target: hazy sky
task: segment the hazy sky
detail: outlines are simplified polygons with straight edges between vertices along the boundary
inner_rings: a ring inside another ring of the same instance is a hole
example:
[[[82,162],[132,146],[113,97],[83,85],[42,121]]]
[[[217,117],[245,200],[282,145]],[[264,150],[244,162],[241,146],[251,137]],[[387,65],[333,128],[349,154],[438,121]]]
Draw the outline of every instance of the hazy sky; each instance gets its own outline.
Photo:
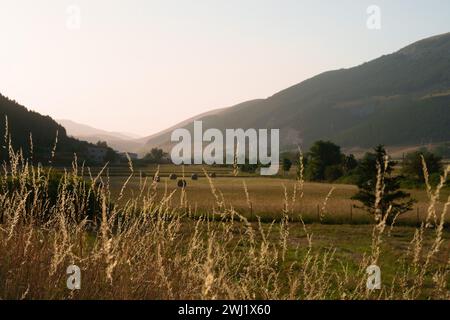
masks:
[[[31,109],[58,119],[65,118],[107,130],[126,131],[146,135],[156,132],[196,114],[216,108],[228,106],[254,98],[264,98],[325,70],[353,66],[391,52],[422,38],[450,31],[450,0],[353,0],[311,0],[176,0],[0,0],[0,93],[16,100]],[[381,30],[367,29],[367,7],[374,4],[381,8]],[[76,10],[67,12],[69,5],[75,5],[81,10],[79,30],[76,27]]]

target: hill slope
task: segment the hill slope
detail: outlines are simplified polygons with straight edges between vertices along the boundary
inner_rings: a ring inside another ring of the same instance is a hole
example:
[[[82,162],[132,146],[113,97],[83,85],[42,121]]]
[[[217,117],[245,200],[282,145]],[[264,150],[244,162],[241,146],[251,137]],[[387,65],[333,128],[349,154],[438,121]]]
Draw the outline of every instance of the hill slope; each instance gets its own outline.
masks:
[[[8,98],[0,94],[0,134],[2,138],[0,152],[0,159],[4,160],[8,157],[7,146],[10,142],[5,137],[6,129],[11,140],[11,143],[15,150],[22,149],[23,153],[28,157],[31,153],[30,135],[32,137],[33,147],[33,159],[44,164],[51,160],[55,163],[70,164],[73,159],[73,155],[75,152],[80,160],[89,160],[84,157],[86,153],[89,143],[72,138],[67,135],[65,128],[48,116],[44,116],[36,112],[29,110],[15,101]],[[57,132],[58,134],[55,157],[52,160],[52,150],[54,149]]]
[[[299,144],[308,147],[315,141],[321,139],[328,139],[347,147],[370,147],[380,143],[388,145],[410,145],[450,140],[450,32],[417,42],[395,53],[384,56],[356,67],[326,72],[291,87],[263,100],[255,100],[222,110],[214,114],[198,118],[203,121],[204,128],[279,128],[282,147],[289,148]],[[170,145],[170,132],[166,131],[147,140],[145,149],[156,146],[162,146],[167,149]],[[175,127],[192,128],[192,121]]]
[[[90,126],[78,123],[71,120],[61,119],[63,120],[57,120],[66,130],[68,135],[72,137],[86,141],[94,144],[100,141],[106,141],[109,146],[118,151],[124,152],[128,151],[129,152],[137,149],[143,144],[138,141],[134,141],[140,139],[135,135],[126,133],[116,132],[112,132],[95,128]]]
[[[100,129],[87,125],[75,122],[71,120],[65,119],[55,120],[66,129],[68,135],[75,137],[86,137],[93,136],[106,137],[125,140],[136,139],[140,138],[140,137],[131,133],[113,132]]]

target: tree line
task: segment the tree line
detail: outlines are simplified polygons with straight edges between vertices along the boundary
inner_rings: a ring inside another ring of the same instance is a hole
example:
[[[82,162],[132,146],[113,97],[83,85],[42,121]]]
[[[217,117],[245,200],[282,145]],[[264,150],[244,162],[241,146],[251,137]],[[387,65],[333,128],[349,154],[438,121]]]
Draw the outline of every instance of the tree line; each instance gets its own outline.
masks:
[[[309,151],[304,154],[303,159],[303,164],[305,168],[305,179],[310,181],[325,182],[338,182],[354,184],[358,184],[359,180],[364,176],[366,171],[374,168],[367,168],[367,163],[378,157],[387,155],[387,151],[383,145],[377,146],[372,152],[368,152],[359,160],[352,154],[347,155],[342,152],[340,147],[332,142],[328,141],[317,141],[312,146]],[[402,161],[394,161],[390,160],[394,171],[398,177],[402,187],[420,187],[424,185],[423,161],[425,162],[431,184],[437,184],[443,171],[443,157],[424,148],[403,155]],[[294,164],[298,165],[299,153],[283,153],[281,167],[285,174],[289,171]]]
[[[360,202],[365,210],[381,219],[385,218],[389,220],[396,216],[411,210],[416,200],[411,198],[409,193],[401,190],[408,187],[424,187],[426,179],[430,185],[437,185],[443,172],[442,157],[424,149],[405,154],[401,162],[392,161],[383,145],[376,146],[372,152],[367,152],[359,161],[352,155],[343,154],[339,146],[329,141],[316,141],[303,158],[304,162],[305,174],[304,178],[309,181],[330,182],[344,182],[358,185],[358,192],[351,198]],[[292,157],[284,155],[282,163],[282,167],[285,172],[289,172],[293,163]],[[295,158],[300,159],[298,153]],[[446,186],[450,185],[447,179]]]

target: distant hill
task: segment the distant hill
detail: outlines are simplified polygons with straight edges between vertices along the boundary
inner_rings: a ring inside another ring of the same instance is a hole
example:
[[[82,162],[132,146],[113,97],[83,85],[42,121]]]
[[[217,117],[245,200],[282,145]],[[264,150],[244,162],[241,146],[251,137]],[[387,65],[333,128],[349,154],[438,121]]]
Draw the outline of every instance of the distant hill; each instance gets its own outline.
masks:
[[[57,120],[66,130],[68,135],[73,137],[87,141],[91,143],[96,143],[99,141],[106,141],[109,146],[118,151],[124,152],[126,151],[131,152],[138,149],[143,145],[138,141],[133,141],[140,139],[137,135],[129,133],[113,132],[95,128],[87,125],[78,123],[71,120],[61,119],[63,120]]]
[[[32,136],[33,154],[33,160],[41,162],[45,164],[52,160],[53,163],[70,164],[74,158],[74,153],[77,153],[78,159],[89,163],[89,158],[85,157],[87,153],[87,148],[94,145],[87,142],[78,140],[67,135],[66,129],[51,118],[29,110],[15,101],[8,98],[0,94],[0,132],[1,138],[0,159],[4,160],[8,157],[7,149],[8,141],[5,141],[6,129],[11,139],[11,143],[16,151],[21,149],[26,156],[31,156],[31,146],[30,139]],[[58,132],[55,156],[52,159],[52,151],[55,145],[56,137]]]
[[[230,128],[279,128],[282,147],[286,150],[300,144],[306,149],[315,141],[321,139],[331,140],[347,148],[368,148],[380,143],[390,146],[417,145],[450,141],[450,33],[448,33],[419,41],[396,52],[352,68],[326,72],[284,90],[266,99],[249,101],[214,113],[201,116],[195,118],[203,121],[204,129],[211,128],[225,129]],[[148,149],[157,146],[167,149],[171,146],[169,129],[161,133],[148,138],[144,148]],[[183,127],[192,130],[192,120],[171,128]]]
[[[226,108],[220,108],[197,115],[181,122],[174,126],[168,128],[160,132],[147,137],[141,138],[134,141],[139,143],[140,147],[134,150],[144,155],[153,147],[162,148],[167,151],[171,144],[170,139],[171,132],[177,128],[188,127],[192,126],[193,121],[199,120],[208,117],[218,115],[228,109]],[[258,99],[254,101],[259,101]],[[249,104],[245,103],[243,104]]]
[[[65,119],[55,120],[67,130],[67,134],[75,137],[94,136],[96,135],[109,137],[126,140],[132,139],[136,139],[141,138],[137,134],[118,132],[113,132],[95,128],[91,126],[83,124],[78,123],[74,121]]]

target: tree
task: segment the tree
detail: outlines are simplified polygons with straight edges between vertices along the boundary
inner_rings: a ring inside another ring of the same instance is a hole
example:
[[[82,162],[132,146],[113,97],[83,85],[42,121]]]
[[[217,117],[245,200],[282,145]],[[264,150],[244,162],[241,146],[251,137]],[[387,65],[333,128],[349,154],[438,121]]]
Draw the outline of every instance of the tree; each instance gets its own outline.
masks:
[[[166,154],[162,149],[156,148],[152,148],[151,151],[144,156],[144,160],[151,163],[161,163],[164,158],[166,155]]]
[[[358,167],[358,162],[355,158],[353,154],[351,154],[347,156],[345,154],[343,157],[343,171],[346,175],[347,174]]]
[[[402,165],[402,174],[408,178],[416,181],[424,182],[424,177],[422,159],[423,155],[429,175],[430,174],[439,173],[442,169],[441,157],[437,156],[427,150],[418,151],[409,153],[405,156]]]
[[[282,163],[282,167],[284,172],[289,172],[292,166],[292,161],[288,158],[284,158]]]
[[[242,172],[251,173],[255,173],[258,168],[260,165],[260,163],[256,164],[250,164],[248,159],[245,159],[245,163],[240,165],[238,165],[240,171]]]
[[[104,160],[105,161],[109,162],[113,162],[116,161],[119,157],[117,153],[111,148],[108,147]]]
[[[401,176],[394,176],[393,171],[396,162],[390,160],[383,145],[379,145],[374,149],[375,153],[367,153],[360,162],[357,169],[358,182],[357,183],[359,189],[358,193],[353,196],[352,199],[361,202],[364,208],[370,213],[374,215],[376,219],[382,218],[391,221],[393,216],[399,215],[412,209],[415,200],[411,199],[409,194],[399,190]],[[377,193],[379,194],[377,203]],[[385,216],[389,213],[388,217]]]
[[[314,181],[322,181],[326,179],[325,174],[326,168],[329,166],[340,165],[342,161],[342,154],[339,146],[329,141],[317,141],[311,148],[308,157],[308,164],[306,172],[308,178]]]
[[[97,147],[106,148],[108,148],[107,142],[105,141],[98,141],[96,144]]]

